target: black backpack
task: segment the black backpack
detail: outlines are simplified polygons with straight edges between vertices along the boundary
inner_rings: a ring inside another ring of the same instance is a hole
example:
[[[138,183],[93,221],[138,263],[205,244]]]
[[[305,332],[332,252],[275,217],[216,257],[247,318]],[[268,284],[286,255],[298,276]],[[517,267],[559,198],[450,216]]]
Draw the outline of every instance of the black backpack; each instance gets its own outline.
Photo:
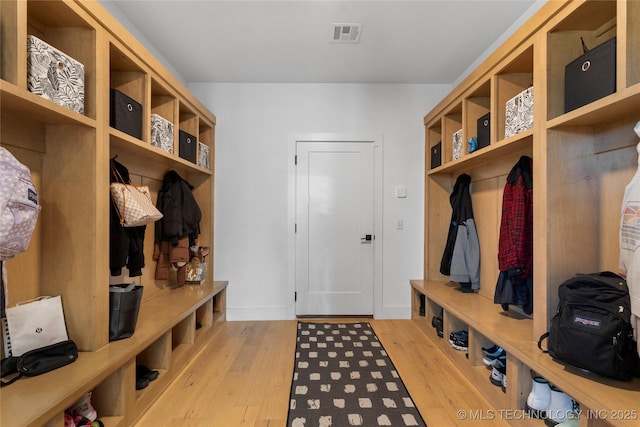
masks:
[[[558,290],[559,301],[556,313],[552,320],[550,330],[539,338],[538,347],[542,350],[542,341],[548,337],[548,352],[555,360],[604,376],[621,380],[629,380],[640,373],[640,364],[636,343],[633,338],[633,329],[630,322],[631,308],[628,286],[625,279],[610,271],[590,274],[579,274],[561,284]]]

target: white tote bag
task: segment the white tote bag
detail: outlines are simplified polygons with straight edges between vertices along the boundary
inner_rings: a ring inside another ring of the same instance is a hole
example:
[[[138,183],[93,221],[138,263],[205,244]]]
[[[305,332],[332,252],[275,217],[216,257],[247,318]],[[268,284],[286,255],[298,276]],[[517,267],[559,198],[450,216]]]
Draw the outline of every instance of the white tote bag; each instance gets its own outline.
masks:
[[[60,296],[52,297],[46,296],[18,304],[14,307],[7,308],[6,312],[12,357],[20,356],[28,351],[67,340],[68,338]]]

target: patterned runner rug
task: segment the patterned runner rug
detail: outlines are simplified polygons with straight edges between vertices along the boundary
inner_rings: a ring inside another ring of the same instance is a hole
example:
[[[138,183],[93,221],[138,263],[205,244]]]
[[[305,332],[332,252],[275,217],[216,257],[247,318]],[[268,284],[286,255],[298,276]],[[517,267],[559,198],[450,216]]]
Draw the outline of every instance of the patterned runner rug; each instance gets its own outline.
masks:
[[[427,427],[390,359],[369,323],[316,323],[298,322],[298,328],[294,370],[290,396],[290,402],[287,427],[405,426]]]

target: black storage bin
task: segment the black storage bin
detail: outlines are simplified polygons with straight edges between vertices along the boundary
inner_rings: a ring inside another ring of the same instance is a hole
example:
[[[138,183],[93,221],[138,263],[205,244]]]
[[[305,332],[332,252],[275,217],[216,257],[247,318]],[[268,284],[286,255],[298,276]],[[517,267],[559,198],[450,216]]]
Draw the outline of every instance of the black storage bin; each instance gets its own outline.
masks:
[[[115,89],[110,89],[110,126],[139,139],[142,139],[142,105],[123,93]]]
[[[490,143],[490,113],[487,113],[479,118],[477,121],[477,146],[476,150],[480,149],[489,145]]]
[[[109,341],[113,341],[131,337],[134,333],[136,325],[143,292],[143,286],[134,286],[130,291],[123,291],[130,285],[125,284],[121,285],[111,285],[109,299],[110,314],[109,321]],[[122,288],[122,292],[111,290],[114,288]]]
[[[585,53],[565,67],[565,112],[568,112],[615,92],[616,88],[616,39],[615,37],[588,51],[584,46]]]
[[[431,149],[431,169],[433,169],[441,165],[442,149],[442,144],[440,140],[438,143],[434,145]]]
[[[196,163],[197,143],[196,137],[184,131],[180,130],[179,133],[179,156],[184,159],[193,162],[191,163]]]

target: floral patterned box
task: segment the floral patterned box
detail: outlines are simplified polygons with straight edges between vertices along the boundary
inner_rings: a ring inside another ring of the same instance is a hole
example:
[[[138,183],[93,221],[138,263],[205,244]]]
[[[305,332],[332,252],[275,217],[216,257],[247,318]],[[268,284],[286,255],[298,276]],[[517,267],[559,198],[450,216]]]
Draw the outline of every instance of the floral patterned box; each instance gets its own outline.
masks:
[[[462,138],[462,129],[460,129],[453,134],[452,142],[453,146],[453,151],[452,160],[454,160],[458,159],[462,157],[462,150],[463,145]]]
[[[505,136],[507,138],[532,128],[533,126],[533,87],[528,88],[506,102]]]
[[[27,35],[27,86],[29,91],[45,98],[57,104],[84,115],[84,65],[52,46],[32,35]]]
[[[198,166],[208,169],[210,168],[210,160],[209,147],[205,144],[201,142],[198,142],[198,155],[197,162]]]
[[[157,114],[151,114],[151,144],[156,147],[173,154],[174,150],[174,124]]]

